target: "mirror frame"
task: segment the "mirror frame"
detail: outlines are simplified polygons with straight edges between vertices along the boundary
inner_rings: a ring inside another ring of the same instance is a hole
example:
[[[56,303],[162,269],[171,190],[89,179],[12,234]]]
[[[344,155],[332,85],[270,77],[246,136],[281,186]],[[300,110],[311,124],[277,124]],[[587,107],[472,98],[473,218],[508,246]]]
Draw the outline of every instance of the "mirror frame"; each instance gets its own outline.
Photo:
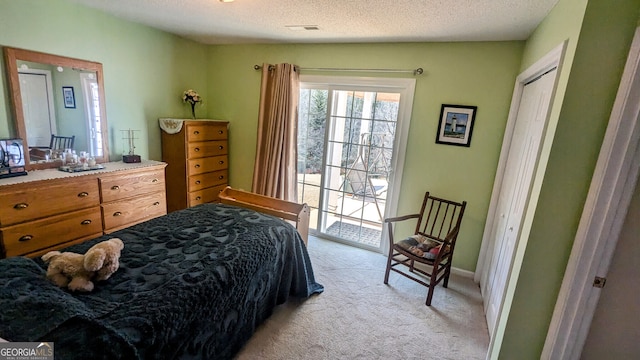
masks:
[[[61,56],[45,53],[10,47],[4,47],[4,57],[11,95],[12,111],[14,118],[16,137],[22,139],[24,148],[28,150],[27,135],[27,131],[24,119],[23,107],[18,73],[17,60],[35,62],[57,66],[69,67],[84,70],[92,71],[96,73],[98,85],[98,90],[100,98],[100,115],[103,120],[101,123],[103,154],[101,157],[94,157],[97,163],[104,163],[109,161],[109,153],[108,130],[106,112],[106,108],[103,73],[103,67],[101,63]],[[61,161],[54,161],[43,163],[31,163],[29,151],[25,151],[25,166],[26,170],[33,170],[51,168],[55,168],[62,165]]]

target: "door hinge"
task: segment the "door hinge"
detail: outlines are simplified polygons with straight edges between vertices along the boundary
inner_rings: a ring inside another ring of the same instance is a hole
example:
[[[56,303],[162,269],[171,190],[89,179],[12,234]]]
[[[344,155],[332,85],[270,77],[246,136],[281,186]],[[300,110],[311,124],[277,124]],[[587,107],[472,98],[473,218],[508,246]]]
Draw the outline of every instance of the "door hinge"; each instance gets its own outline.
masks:
[[[603,288],[604,287],[606,282],[606,278],[596,276],[594,279],[593,283],[593,287],[599,288]]]

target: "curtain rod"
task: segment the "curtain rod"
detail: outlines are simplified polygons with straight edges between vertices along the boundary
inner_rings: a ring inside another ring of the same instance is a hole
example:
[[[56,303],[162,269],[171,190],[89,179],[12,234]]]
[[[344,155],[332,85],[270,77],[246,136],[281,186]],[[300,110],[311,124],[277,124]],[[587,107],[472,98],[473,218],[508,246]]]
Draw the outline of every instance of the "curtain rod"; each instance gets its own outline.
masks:
[[[411,73],[415,75],[420,75],[424,72],[423,68],[409,69],[369,69],[339,68],[300,68],[296,66],[296,68],[302,71],[321,71],[344,72],[370,72],[393,73]],[[254,65],[254,70],[258,70],[262,69],[262,65]],[[274,65],[270,65],[268,70],[272,70],[273,66]]]

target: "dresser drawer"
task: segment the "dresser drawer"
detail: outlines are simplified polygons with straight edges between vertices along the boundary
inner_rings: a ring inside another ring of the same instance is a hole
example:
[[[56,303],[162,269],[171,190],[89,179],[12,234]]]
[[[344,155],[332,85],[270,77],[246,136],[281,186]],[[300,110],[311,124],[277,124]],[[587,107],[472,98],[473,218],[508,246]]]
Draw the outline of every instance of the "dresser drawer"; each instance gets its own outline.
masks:
[[[204,124],[187,124],[186,129],[187,142],[203,141],[216,140],[223,140],[228,138],[227,123],[210,123]]]
[[[193,206],[205,203],[217,202],[219,198],[219,193],[228,185],[223,184],[217,186],[189,193],[189,206]]]
[[[24,189],[17,191],[0,191],[0,225],[4,226],[23,222],[74,210],[97,206],[100,202],[98,184],[95,178],[73,180],[74,183],[53,181],[45,185],[40,185],[36,188]]]
[[[227,144],[227,140],[215,140],[217,141],[197,142],[191,142],[187,144],[188,149],[187,152],[187,157],[191,159],[196,158],[208,157],[211,156],[224,155],[228,153]]]
[[[217,185],[224,184],[228,182],[228,170],[223,170],[191,176],[189,176],[188,181],[188,191],[191,192]]]
[[[105,232],[107,233],[153,218],[167,214],[165,191],[160,192],[152,193],[131,198],[125,200],[108,203],[102,205],[102,210]]]
[[[0,233],[7,257],[23,255],[80,238],[89,238],[96,237],[102,234],[102,221],[99,205],[95,207],[63,214],[21,224],[2,228]]]
[[[228,168],[228,160],[227,155],[217,156],[209,157],[205,158],[193,159],[188,160],[188,176],[190,176],[216,171],[223,170]]]
[[[165,187],[164,169],[160,170],[142,171],[123,174],[117,174],[110,176],[100,177],[100,189],[103,203],[113,201],[119,200],[145,193],[164,191]]]

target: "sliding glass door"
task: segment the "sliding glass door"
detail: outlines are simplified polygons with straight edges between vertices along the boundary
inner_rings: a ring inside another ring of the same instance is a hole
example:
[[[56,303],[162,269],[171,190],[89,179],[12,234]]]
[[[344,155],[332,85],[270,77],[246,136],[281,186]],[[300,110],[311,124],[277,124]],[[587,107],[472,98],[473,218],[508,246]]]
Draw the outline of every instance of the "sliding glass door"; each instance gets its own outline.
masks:
[[[311,231],[316,235],[362,247],[380,250],[385,238],[382,225],[385,214],[395,209],[401,171],[398,165],[403,163],[404,147],[410,114],[414,81],[405,79],[367,79],[311,77],[301,79],[298,150],[298,193],[299,201],[308,203],[312,210]]]

